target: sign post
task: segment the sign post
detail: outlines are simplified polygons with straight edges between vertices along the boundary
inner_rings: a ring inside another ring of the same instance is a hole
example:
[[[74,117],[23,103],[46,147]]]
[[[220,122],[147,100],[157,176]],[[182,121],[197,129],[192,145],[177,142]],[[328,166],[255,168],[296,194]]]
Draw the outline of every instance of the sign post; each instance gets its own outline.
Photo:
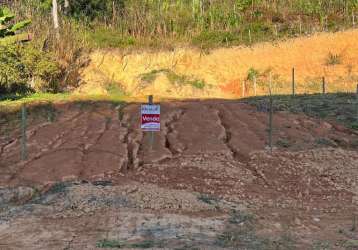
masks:
[[[152,150],[154,142],[154,132],[159,131],[160,131],[160,105],[157,105],[153,104],[153,97],[152,95],[148,97],[148,104],[143,104],[141,107],[141,129],[146,132],[150,132],[150,150]]]

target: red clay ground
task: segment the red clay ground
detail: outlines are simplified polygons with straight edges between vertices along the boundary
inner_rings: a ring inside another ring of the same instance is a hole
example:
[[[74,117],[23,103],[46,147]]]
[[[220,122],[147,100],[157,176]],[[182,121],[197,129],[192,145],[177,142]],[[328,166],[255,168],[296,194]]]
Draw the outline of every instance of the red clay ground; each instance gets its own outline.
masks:
[[[20,162],[20,142],[16,132],[0,139],[0,224],[0,249],[93,249],[101,246],[100,240],[125,241],[121,247],[144,247],[131,243],[150,241],[152,247],[218,249],[355,249],[358,245],[358,232],[353,230],[358,201],[358,151],[356,147],[358,136],[354,132],[339,125],[301,115],[282,112],[274,115],[274,150],[271,155],[266,148],[268,115],[245,104],[232,101],[212,100],[162,103],[162,131],[154,135],[154,146],[150,148],[150,137],[139,129],[139,104],[130,104],[117,108],[111,104],[101,103],[86,105],[63,104],[56,107],[57,113],[55,121],[30,125],[28,131],[28,161]],[[34,224],[39,232],[31,232]],[[22,239],[13,236],[20,234]]]

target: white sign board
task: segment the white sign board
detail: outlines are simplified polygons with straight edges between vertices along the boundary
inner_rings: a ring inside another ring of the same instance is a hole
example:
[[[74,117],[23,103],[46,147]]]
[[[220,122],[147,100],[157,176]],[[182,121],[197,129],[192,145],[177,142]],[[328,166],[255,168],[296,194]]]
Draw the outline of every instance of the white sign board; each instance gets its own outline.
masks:
[[[145,131],[160,131],[160,105],[142,105],[141,108],[141,129]]]

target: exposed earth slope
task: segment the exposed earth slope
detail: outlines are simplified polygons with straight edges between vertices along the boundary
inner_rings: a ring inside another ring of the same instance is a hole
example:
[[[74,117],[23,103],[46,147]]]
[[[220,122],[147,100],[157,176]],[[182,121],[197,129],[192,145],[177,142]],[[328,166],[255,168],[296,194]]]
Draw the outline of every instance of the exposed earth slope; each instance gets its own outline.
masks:
[[[100,50],[93,52],[90,56],[90,62],[81,74],[82,85],[76,92],[90,94],[123,93],[132,96],[141,96],[155,93],[158,97],[183,98],[228,98],[254,95],[253,75],[257,81],[257,94],[266,94],[271,73],[275,93],[291,93],[292,68],[295,67],[296,93],[316,93],[321,91],[322,76],[326,78],[328,92],[355,91],[358,78],[358,30],[351,30],[343,32],[318,34],[308,37],[297,38],[279,42],[275,44],[269,43],[264,43],[248,47],[221,48],[209,51],[185,48],[177,48],[172,51],[150,52],[128,52],[120,50]]]
[[[30,120],[28,132],[28,161],[20,162],[20,144],[18,131],[14,130],[0,139],[0,249],[92,249],[104,247],[138,248],[201,249],[326,249],[321,247],[328,246],[332,249],[355,249],[358,239],[355,223],[358,201],[358,157],[356,132],[334,123],[308,117],[304,115],[279,112],[274,115],[274,149],[272,155],[266,147],[268,114],[246,104],[235,101],[209,100],[162,103],[162,131],[154,135],[154,144],[150,147],[150,136],[139,129],[139,104],[129,104],[118,107],[107,103],[58,104],[52,112],[56,115],[53,121]]]

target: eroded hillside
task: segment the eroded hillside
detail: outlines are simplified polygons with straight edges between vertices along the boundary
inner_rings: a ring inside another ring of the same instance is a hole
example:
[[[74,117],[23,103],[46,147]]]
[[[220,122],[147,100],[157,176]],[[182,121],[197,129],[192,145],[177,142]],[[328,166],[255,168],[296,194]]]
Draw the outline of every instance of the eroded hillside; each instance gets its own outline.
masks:
[[[118,50],[97,50],[90,55],[91,61],[81,74],[82,85],[77,91],[81,93],[95,94],[118,93],[139,96],[150,94],[163,97],[176,98],[211,98],[215,97],[228,98],[254,95],[254,82],[256,78],[257,94],[267,94],[268,84],[271,75],[275,93],[291,93],[292,68],[295,67],[296,93],[313,93],[321,91],[322,76],[326,78],[328,92],[349,91],[355,91],[358,75],[358,30],[350,30],[343,32],[318,34],[310,37],[298,38],[280,42],[276,44],[268,43],[259,44],[252,47],[242,47],[224,48],[208,51],[185,48],[179,48],[172,51],[150,52],[126,52]]]

